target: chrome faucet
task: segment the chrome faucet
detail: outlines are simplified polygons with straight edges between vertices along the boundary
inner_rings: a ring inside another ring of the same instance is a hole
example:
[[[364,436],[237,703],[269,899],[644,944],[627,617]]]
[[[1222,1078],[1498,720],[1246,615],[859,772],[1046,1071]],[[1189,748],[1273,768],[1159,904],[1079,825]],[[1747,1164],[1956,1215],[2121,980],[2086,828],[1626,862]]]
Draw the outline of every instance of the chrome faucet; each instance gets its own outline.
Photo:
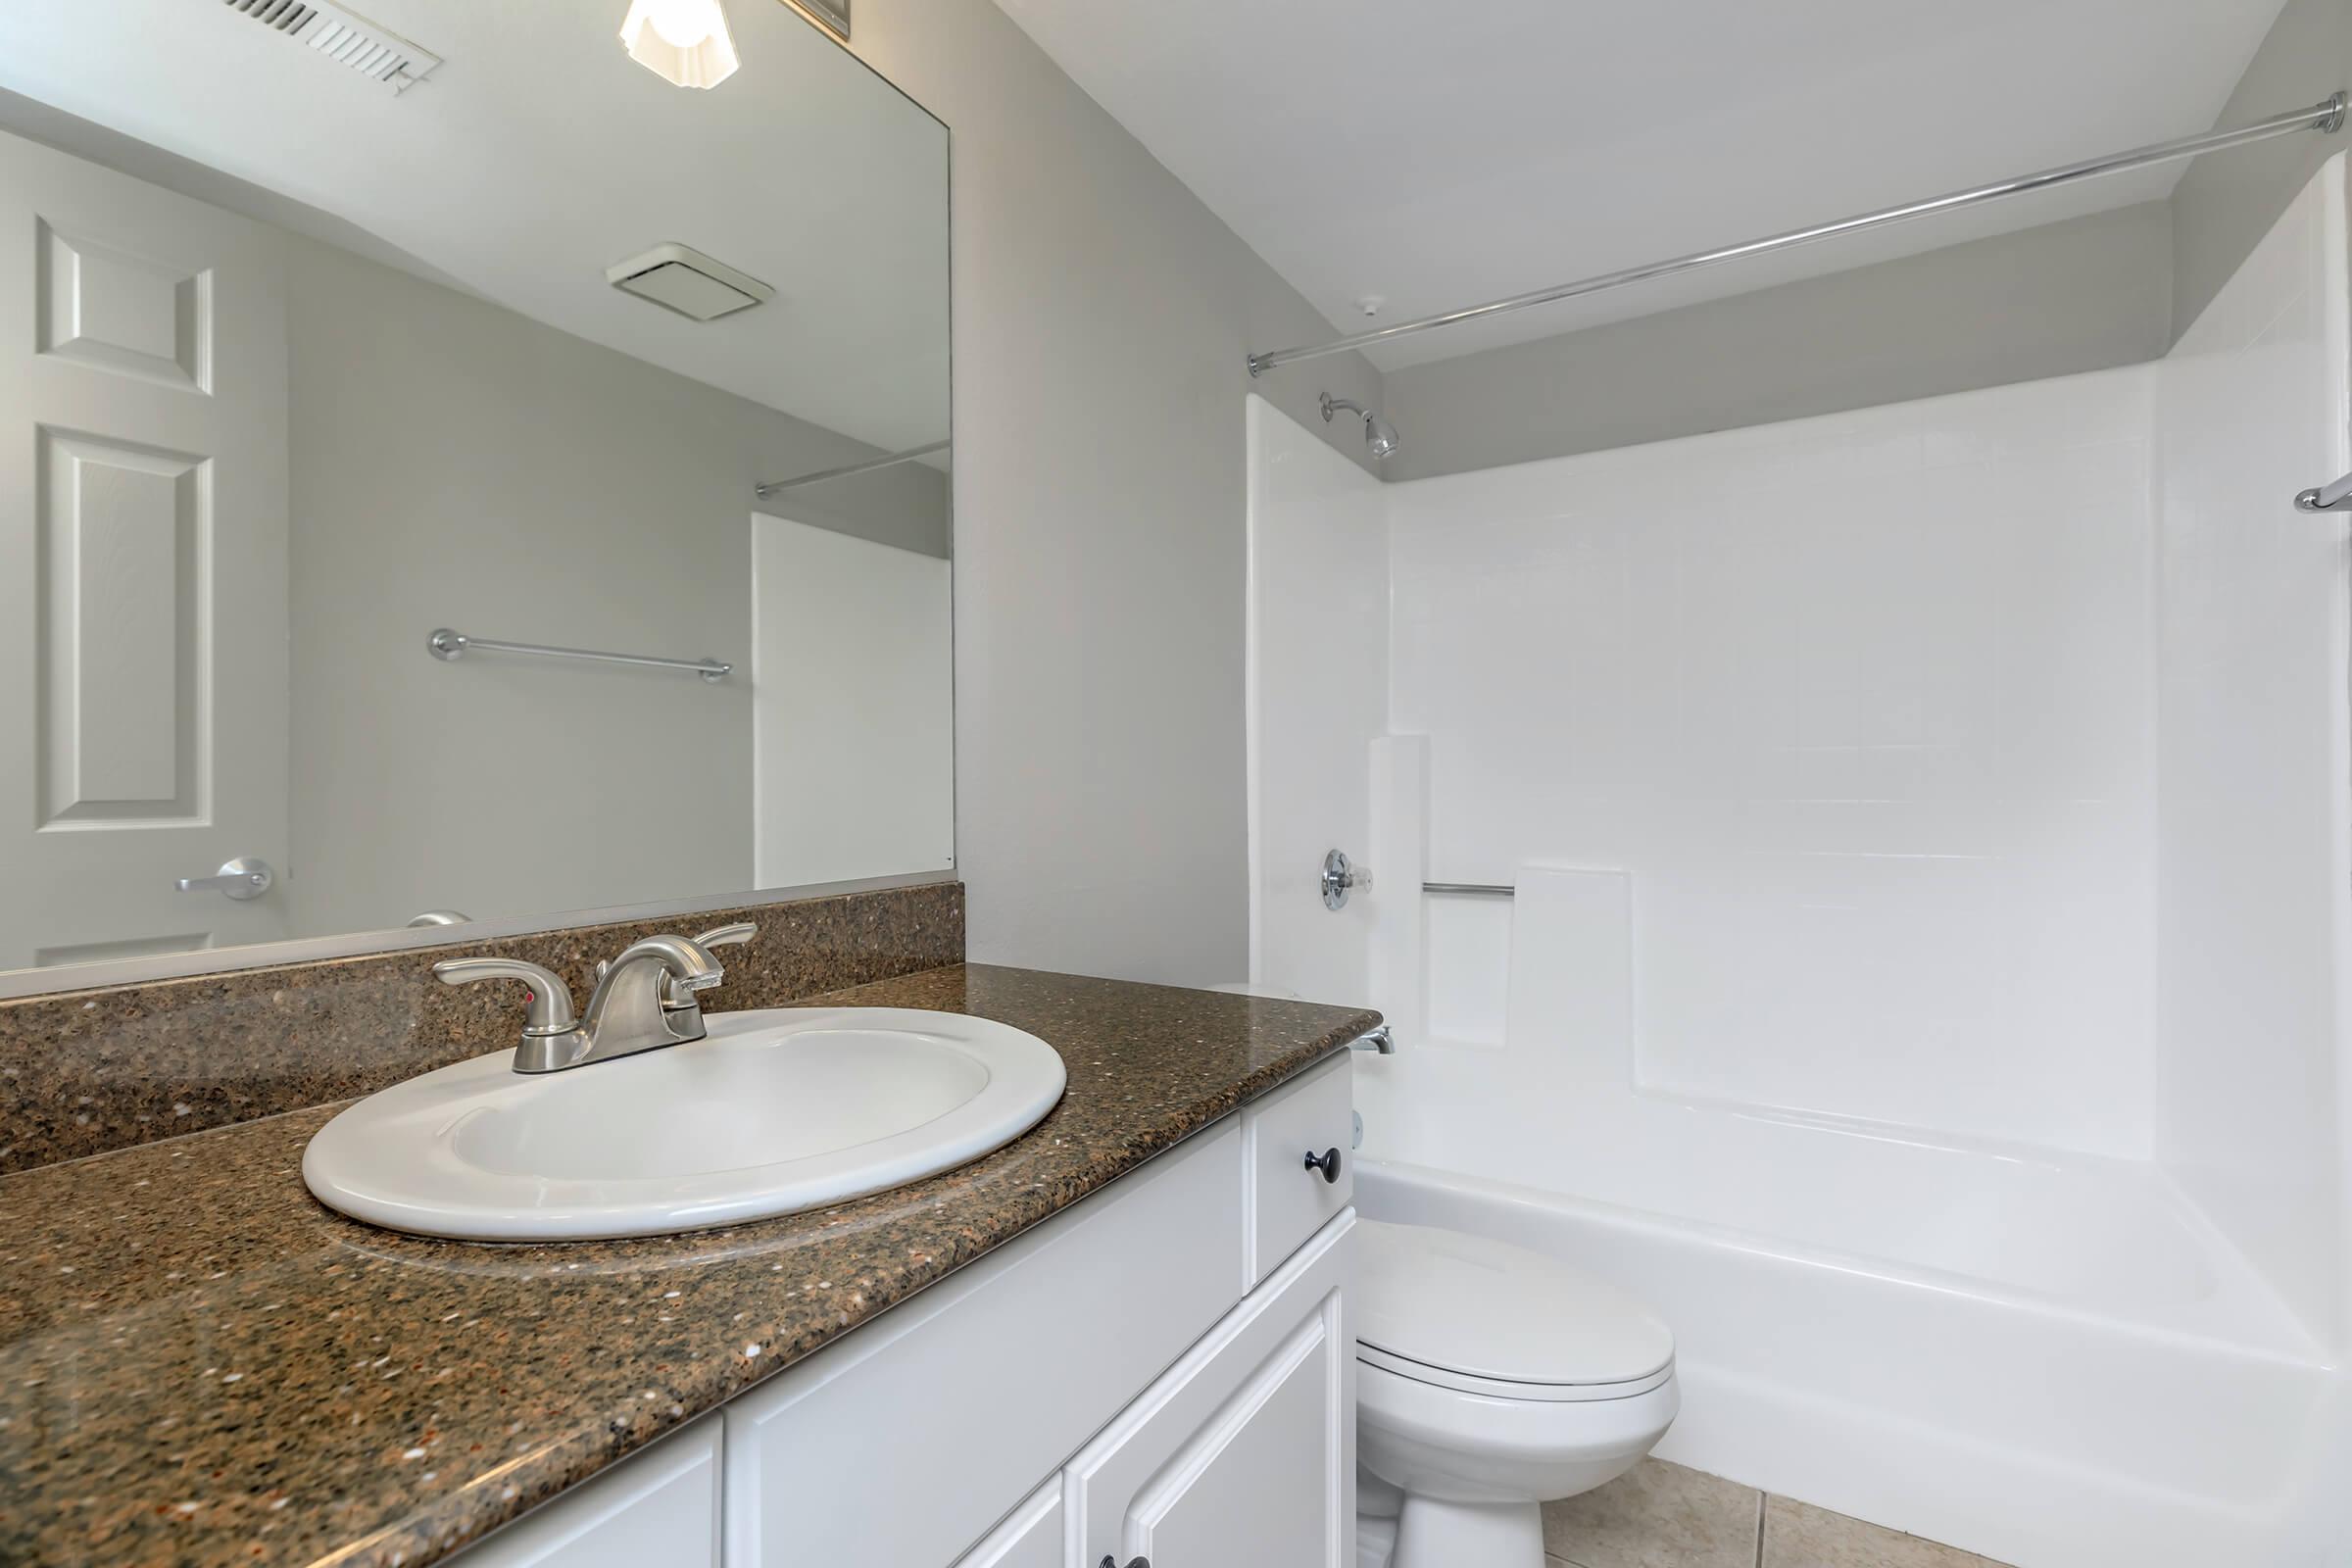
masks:
[[[569,991],[561,977],[540,965],[509,958],[460,958],[435,963],[434,976],[452,986],[492,979],[515,979],[531,987],[521,1039],[514,1053],[514,1071],[524,1073],[559,1071],[705,1038],[707,1031],[699,995],[722,983],[725,972],[709,949],[750,942],[758,928],[741,924],[719,928],[695,939],[661,934],[638,941],[596,970],[598,978],[583,1019],[576,1019]]]

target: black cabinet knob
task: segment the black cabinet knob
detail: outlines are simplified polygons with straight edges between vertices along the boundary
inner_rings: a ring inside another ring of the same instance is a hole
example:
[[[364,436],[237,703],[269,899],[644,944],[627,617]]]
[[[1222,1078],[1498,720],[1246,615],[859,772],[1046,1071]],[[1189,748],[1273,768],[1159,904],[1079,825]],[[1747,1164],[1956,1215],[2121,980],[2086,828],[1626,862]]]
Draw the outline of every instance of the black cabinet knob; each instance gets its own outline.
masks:
[[[1152,1568],[1148,1557],[1138,1556],[1126,1568]],[[1099,1568],[1120,1568],[1111,1555],[1105,1554]]]
[[[1339,1150],[1333,1147],[1320,1155],[1310,1152],[1305,1154],[1303,1168],[1309,1171],[1321,1171],[1326,1184],[1337,1184],[1342,1168],[1342,1156]]]

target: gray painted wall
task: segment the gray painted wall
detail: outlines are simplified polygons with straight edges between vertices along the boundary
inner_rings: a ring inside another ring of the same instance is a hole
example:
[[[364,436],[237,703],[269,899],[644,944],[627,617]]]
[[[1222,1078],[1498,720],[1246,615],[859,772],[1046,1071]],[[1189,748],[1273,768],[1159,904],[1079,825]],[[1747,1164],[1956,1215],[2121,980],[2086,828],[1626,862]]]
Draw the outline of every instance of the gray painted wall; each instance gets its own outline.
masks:
[[[958,858],[969,891],[973,958],[1192,983],[1240,978],[1248,964],[1245,747],[1245,356],[1250,348],[1324,335],[1329,324],[986,0],[858,0],[854,49],[953,128]],[[1315,387],[1377,402],[1379,377],[1361,361],[1332,361],[1321,377],[1275,389],[1290,414],[1313,423]],[[1333,444],[1360,460],[1355,431],[1339,431]]]
[[[1396,480],[1450,473],[2142,362],[2165,353],[2171,341],[2171,221],[2166,204],[2151,202],[1553,337],[1392,371],[1386,378],[1387,411],[1404,439],[1384,476]]]
[[[2352,142],[2352,134],[2296,136],[2199,160],[2174,189],[2174,337],[2185,331],[2327,159]],[[2229,100],[2216,124],[2236,124],[2318,101],[2352,84],[2352,0],[2289,0]]]

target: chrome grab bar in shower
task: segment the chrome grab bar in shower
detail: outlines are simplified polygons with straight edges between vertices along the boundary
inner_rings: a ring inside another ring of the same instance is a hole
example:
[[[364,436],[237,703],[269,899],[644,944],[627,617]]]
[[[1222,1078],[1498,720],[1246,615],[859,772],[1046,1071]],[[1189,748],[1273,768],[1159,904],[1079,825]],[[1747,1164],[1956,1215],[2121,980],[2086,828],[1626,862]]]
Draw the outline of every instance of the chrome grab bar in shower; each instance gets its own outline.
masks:
[[[1421,888],[1425,894],[1510,899],[1515,898],[1515,888],[1511,885],[1424,881]]]

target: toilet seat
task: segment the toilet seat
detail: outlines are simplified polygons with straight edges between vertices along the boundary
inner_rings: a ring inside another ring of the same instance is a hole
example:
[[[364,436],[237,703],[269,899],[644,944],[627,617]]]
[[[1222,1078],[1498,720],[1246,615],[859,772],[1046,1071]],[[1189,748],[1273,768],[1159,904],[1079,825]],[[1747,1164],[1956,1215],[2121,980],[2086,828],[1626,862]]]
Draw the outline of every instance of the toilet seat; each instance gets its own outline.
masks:
[[[1630,1397],[1657,1389],[1672,1377],[1674,1345],[1668,1326],[1638,1299],[1553,1258],[1490,1239],[1427,1227],[1360,1220],[1357,1227],[1360,1277],[1357,1360],[1422,1384],[1494,1397],[1545,1402],[1571,1402]]]
[[[1358,1340],[1356,1359],[1359,1364],[1380,1369],[1433,1387],[1496,1398],[1545,1402],[1576,1402],[1630,1397],[1656,1390],[1674,1377],[1671,1364],[1642,1379],[1616,1383],[1556,1385],[1485,1378],[1447,1368],[1431,1366],[1366,1345]]]

